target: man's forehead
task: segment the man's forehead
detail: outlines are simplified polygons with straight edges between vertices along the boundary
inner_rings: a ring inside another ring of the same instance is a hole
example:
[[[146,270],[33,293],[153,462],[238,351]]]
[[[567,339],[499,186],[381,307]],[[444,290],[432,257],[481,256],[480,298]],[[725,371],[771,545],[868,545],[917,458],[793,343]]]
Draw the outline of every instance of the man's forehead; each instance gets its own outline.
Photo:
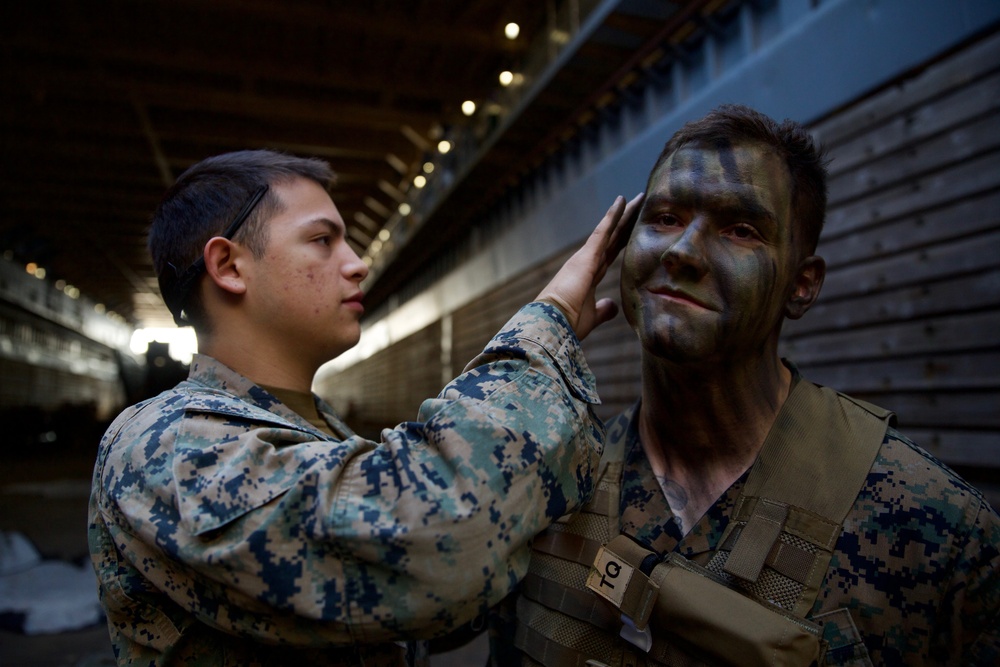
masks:
[[[320,184],[310,179],[302,177],[295,177],[275,183],[273,190],[280,203],[280,211],[296,216],[308,215],[312,213],[319,217],[319,212],[325,213],[327,218],[336,219],[340,218],[340,214],[329,192]]]
[[[701,207],[715,208],[721,211],[739,210],[747,214],[756,211],[758,217],[769,218],[776,221],[791,215],[791,180],[786,166],[770,147],[753,143],[734,145],[685,144],[664,159],[651,176],[646,203],[664,202]]]
[[[761,190],[783,199],[791,190],[790,174],[783,160],[768,146],[752,144],[722,145],[687,144],[680,147],[661,162],[650,177],[649,192],[680,195],[694,188],[703,190],[707,188],[714,189],[720,194],[730,190]]]
[[[787,175],[787,169],[777,154],[769,146],[756,142],[734,144],[728,143],[711,144],[705,143],[688,143],[679,147],[662,161],[654,172],[655,177],[665,172],[681,170],[689,173],[693,176],[703,176],[727,180],[739,180],[751,171],[766,172]]]

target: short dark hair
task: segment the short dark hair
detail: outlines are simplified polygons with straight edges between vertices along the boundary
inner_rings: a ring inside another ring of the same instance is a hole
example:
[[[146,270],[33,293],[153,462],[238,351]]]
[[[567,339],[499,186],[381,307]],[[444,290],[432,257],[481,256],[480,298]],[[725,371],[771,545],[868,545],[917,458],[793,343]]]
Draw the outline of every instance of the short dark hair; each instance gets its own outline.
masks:
[[[220,234],[258,188],[288,181],[297,177],[310,179],[328,190],[336,178],[328,163],[319,159],[297,157],[269,150],[245,150],[209,157],[186,170],[168,190],[152,217],[148,242],[161,293],[166,296],[175,292],[179,278],[202,254],[205,245],[209,239]],[[272,186],[264,195],[235,236],[235,240],[245,244],[258,259],[265,253],[268,237],[265,223],[284,207]],[[177,321],[182,307],[188,321],[197,326],[207,324],[195,289],[187,299],[170,307]]]
[[[701,119],[686,123],[666,144],[650,173],[650,181],[661,164],[682,147],[689,144],[702,144],[708,146],[723,144],[735,145],[760,144],[774,151],[785,163],[789,171],[792,188],[792,213],[803,235],[801,248],[808,254],[814,253],[824,223],[827,201],[827,159],[824,151],[800,123],[787,119],[780,123],[746,105],[720,105]]]

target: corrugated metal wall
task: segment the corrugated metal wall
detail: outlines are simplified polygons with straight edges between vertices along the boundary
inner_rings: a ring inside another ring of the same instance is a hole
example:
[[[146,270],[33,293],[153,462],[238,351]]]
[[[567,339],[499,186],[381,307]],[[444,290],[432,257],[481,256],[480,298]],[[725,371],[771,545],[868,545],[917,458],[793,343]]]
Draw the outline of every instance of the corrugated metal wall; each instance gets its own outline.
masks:
[[[830,207],[818,253],[828,258],[828,277],[819,301],[804,319],[786,325],[782,351],[811,379],[896,410],[904,431],[990,492],[1000,489],[1000,206],[1000,37],[996,34],[909,75],[819,122],[813,129],[831,154]],[[320,389],[342,409],[350,405],[355,423],[387,425],[415,417],[420,400],[441,388],[442,350],[450,345],[451,372],[457,373],[519,305],[532,299],[569,253],[562,253],[451,314],[449,327],[431,326],[327,380]],[[593,333],[584,346],[603,400],[601,416],[609,417],[633,402],[639,393],[639,345],[621,316]],[[612,269],[600,292],[617,299],[617,271]],[[442,347],[441,335],[450,331],[451,336]]]

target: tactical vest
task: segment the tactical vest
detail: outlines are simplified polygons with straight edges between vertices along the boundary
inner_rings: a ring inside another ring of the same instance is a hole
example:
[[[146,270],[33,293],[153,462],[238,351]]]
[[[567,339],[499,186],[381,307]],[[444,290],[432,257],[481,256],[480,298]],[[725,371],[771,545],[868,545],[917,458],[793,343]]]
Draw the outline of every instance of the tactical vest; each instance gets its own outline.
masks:
[[[624,446],[605,448],[594,496],[580,512],[560,520],[534,541],[531,567],[516,603],[515,646],[525,655],[525,663],[559,667],[638,667],[644,665],[871,665],[867,652],[846,608],[807,619],[822,585],[845,518],[855,501],[894,417],[893,413],[805,381],[795,383],[751,470],[718,548],[698,564],[672,552],[663,558],[618,532]]]

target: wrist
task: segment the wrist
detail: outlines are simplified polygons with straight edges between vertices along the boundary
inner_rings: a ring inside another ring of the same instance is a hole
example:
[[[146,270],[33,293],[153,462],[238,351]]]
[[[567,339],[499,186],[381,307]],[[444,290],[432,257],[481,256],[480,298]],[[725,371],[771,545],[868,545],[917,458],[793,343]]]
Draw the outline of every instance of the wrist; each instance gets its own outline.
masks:
[[[541,294],[534,300],[547,304],[556,308],[563,314],[570,326],[575,331],[578,324],[578,314],[573,311],[567,304],[560,299],[551,295]]]

